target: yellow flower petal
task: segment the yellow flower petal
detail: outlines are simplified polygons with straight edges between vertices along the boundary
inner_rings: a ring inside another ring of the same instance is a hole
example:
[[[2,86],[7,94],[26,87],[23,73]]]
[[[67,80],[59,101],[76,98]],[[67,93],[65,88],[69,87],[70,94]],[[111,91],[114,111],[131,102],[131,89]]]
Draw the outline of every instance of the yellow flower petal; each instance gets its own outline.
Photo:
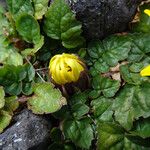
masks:
[[[150,9],[145,9],[144,12],[146,14],[149,16],[150,16]]]
[[[57,84],[62,85],[66,84],[67,83],[75,82],[79,79],[81,71],[82,72],[85,68],[85,64],[78,58],[79,57],[73,54],[67,54],[63,53],[62,55],[56,55],[50,60],[49,69],[51,77]]]
[[[150,65],[146,67],[140,72],[141,77],[142,76],[150,76]]]

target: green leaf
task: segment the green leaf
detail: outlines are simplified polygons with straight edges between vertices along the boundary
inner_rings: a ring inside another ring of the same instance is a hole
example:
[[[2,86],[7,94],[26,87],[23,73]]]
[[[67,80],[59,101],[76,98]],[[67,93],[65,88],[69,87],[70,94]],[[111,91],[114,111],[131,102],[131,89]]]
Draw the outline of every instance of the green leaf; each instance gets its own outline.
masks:
[[[95,118],[99,118],[102,119],[100,118],[102,114],[108,110],[112,104],[113,100],[112,102],[112,99],[110,99],[103,97],[99,97],[99,98],[92,100],[91,103],[92,108]],[[108,112],[107,114],[107,118],[109,116]],[[112,115],[112,113],[110,117],[111,119]]]
[[[61,37],[61,27],[60,25],[62,17],[66,15],[69,11],[70,13],[70,9],[68,5],[66,5],[65,1],[61,0],[54,0],[51,4],[51,5],[48,11],[45,16],[45,22],[44,26],[45,24],[44,29],[46,34],[50,37],[54,39],[60,39]]]
[[[31,15],[33,15],[33,13],[34,11],[30,0],[18,0],[20,1],[12,0],[5,0],[7,1],[7,5],[9,10],[13,16],[15,20],[16,19],[17,19],[18,16],[22,13],[27,13]]]
[[[105,39],[101,42],[100,40],[98,43],[98,41],[90,43],[88,47],[88,52],[90,56],[93,63],[93,67],[90,69],[98,71],[97,72],[96,74],[100,73],[98,72],[102,73],[108,72],[110,67],[113,67],[117,65],[119,61],[121,61],[127,58],[128,56],[128,54],[131,48],[131,41],[129,37],[125,36],[110,36],[110,37]]]
[[[114,145],[123,140],[124,136],[124,131],[122,127],[117,124],[109,122],[100,122],[98,125],[98,140],[97,149],[100,150],[108,150]]]
[[[51,3],[50,7],[45,16],[44,25],[44,30],[46,34],[50,37],[54,39],[60,40],[62,41],[62,45],[67,48],[74,48],[80,46],[84,41],[83,37],[81,37],[82,30],[81,29],[82,26],[81,23],[76,20],[75,16],[68,5],[66,4],[65,0],[55,0]]]
[[[18,100],[17,102],[18,98],[17,96],[13,96],[5,98],[5,103],[4,110],[10,113],[10,114],[14,114],[12,113],[19,107],[19,103]]]
[[[4,129],[8,126],[12,118],[9,114],[8,112],[1,110],[0,113],[0,133],[2,133]]]
[[[100,150],[148,150],[148,148],[137,145],[138,143],[137,144],[133,143],[128,139],[124,136],[126,135],[124,129],[120,126],[117,124],[109,122],[100,122],[98,128],[98,142],[97,149]]]
[[[105,97],[113,97],[119,89],[120,87],[120,82],[116,80],[108,79],[110,78],[103,77],[99,75],[98,75],[94,77],[92,81],[92,88],[93,86],[94,90],[97,90],[101,92],[102,92]]]
[[[12,27],[10,22],[8,22],[8,20],[5,15],[6,12],[2,6],[0,6],[0,23],[1,21],[0,26],[0,37],[1,35],[5,35],[5,33],[6,33],[10,35],[13,33],[14,33],[14,31],[13,27]]]
[[[148,147],[150,147],[150,142],[149,144],[150,138],[150,137],[146,138],[141,138],[143,137],[138,136],[135,134],[126,134],[126,136],[130,141],[134,143],[142,146],[150,148]]]
[[[133,129],[128,133],[127,132],[126,137],[134,143],[145,147],[150,147],[150,142],[149,144],[150,136],[150,129],[149,131],[150,123],[150,118],[141,118],[135,122],[134,125]]]
[[[142,60],[142,58],[146,57],[150,57],[146,54],[150,53],[150,34],[136,33],[138,34],[132,34],[128,35],[129,37],[130,39],[131,37],[132,42],[132,46],[130,51],[129,54],[128,61],[133,62],[138,62]]]
[[[48,6],[48,4],[49,0],[33,0],[34,10],[35,10],[35,14],[34,14],[36,19],[42,19],[43,18],[43,14],[44,16],[47,10]]]
[[[39,43],[36,44],[35,43],[34,48],[28,48],[24,50],[21,52],[24,56],[33,55],[38,51],[39,51],[42,46],[43,46],[44,42],[44,38],[42,35],[40,40]]]
[[[5,98],[4,100],[5,94],[5,93],[2,86],[1,88],[0,86],[0,109],[4,107],[5,103]]]
[[[104,51],[104,47],[102,41],[93,41],[89,43],[88,48],[88,52],[90,56],[91,57],[96,59],[100,58],[98,57],[102,55]]]
[[[91,142],[93,139],[93,131],[91,125],[85,120],[67,120],[63,122],[63,130],[64,134],[67,139],[71,139],[71,141],[75,143],[78,146],[82,148],[89,149],[90,145],[91,147]]]
[[[125,81],[130,84],[138,85],[142,84],[143,81],[148,82],[150,82],[149,78],[147,77],[141,77],[140,72],[140,71],[137,73],[131,72],[133,71],[129,70],[134,68],[129,68],[129,65],[122,65],[120,68],[120,72],[122,77],[124,80]],[[141,69],[142,71],[142,68]]]
[[[149,100],[150,92],[150,84],[146,82],[143,82],[143,84],[135,86],[131,85],[125,85],[123,89],[121,90],[120,91],[114,102],[112,106],[112,110],[114,111],[115,120],[119,122],[126,130],[130,130],[132,128],[134,119],[138,119],[140,117],[149,117],[150,115],[150,104]]]
[[[150,118],[145,118],[147,119],[143,118],[145,119],[142,118],[141,119],[137,121],[134,123],[134,128],[129,132],[132,134],[139,136],[143,138],[147,138],[150,137],[150,129],[149,131],[150,123]]]
[[[38,23],[34,18],[34,17],[26,13],[20,15],[19,16],[16,21],[16,28],[19,33],[25,41],[31,43],[38,44],[41,39],[40,31],[40,27]]]
[[[75,118],[79,119],[89,112],[90,109],[89,108],[87,105],[80,103],[76,103],[78,104],[73,105],[71,109],[72,113]]]
[[[22,83],[22,93],[25,95],[31,95],[33,92],[33,83],[35,82],[24,82],[26,83]]]
[[[19,66],[7,65],[0,68],[0,86],[1,84],[4,88],[6,93],[13,95],[18,95],[21,93],[23,86],[22,88],[22,84],[24,84],[28,83],[32,81],[35,74],[33,67],[32,70],[30,66],[31,65],[24,64],[26,65]],[[30,73],[30,78],[29,76]]]
[[[89,94],[88,96],[89,90],[85,90],[87,91],[75,93],[71,98],[70,103],[72,105],[80,103],[85,104],[83,103],[87,103],[86,102],[88,99]]]
[[[35,70],[33,66],[29,64],[25,64],[24,66],[27,73],[27,75],[25,79],[25,81],[30,82],[34,79],[35,75]]]
[[[110,150],[149,150],[149,148],[143,147],[133,143],[129,140],[126,138],[123,139],[123,140],[110,148]]]
[[[6,93],[17,95],[20,94],[21,90],[21,81],[26,77],[26,73],[24,69],[24,66],[20,66],[6,65],[8,66],[4,66],[0,68],[0,86],[1,84],[4,88]]]
[[[28,108],[32,110],[33,112],[37,114],[52,113],[57,111],[64,105],[66,105],[66,99],[62,96],[60,91],[58,89],[54,89],[52,84],[50,83],[38,83],[36,84],[35,84],[33,89],[34,95],[30,98],[29,98],[27,102],[28,106]]]
[[[4,37],[1,35],[0,36],[0,49],[1,47],[0,56],[0,63],[4,64],[4,65],[8,64],[6,65],[16,65],[14,66],[22,65],[23,63],[23,59],[21,55],[17,52],[17,48],[16,50],[12,45],[11,46],[8,40]]]

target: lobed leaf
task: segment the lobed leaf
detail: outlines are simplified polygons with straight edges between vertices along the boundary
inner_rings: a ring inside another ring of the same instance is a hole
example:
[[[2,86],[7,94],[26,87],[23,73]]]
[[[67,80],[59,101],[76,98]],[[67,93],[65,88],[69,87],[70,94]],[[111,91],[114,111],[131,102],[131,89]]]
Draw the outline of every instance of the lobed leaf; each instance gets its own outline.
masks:
[[[148,55],[149,52],[150,54],[150,34],[137,33],[137,34],[128,35],[129,37],[132,41],[131,49],[129,53],[128,60],[128,61],[133,62],[137,62],[141,61],[144,57],[148,57],[146,58],[150,57]]]
[[[32,110],[33,112],[37,114],[52,113],[58,111],[61,107],[67,103],[65,98],[63,97],[61,93],[58,89],[54,89],[52,84],[50,83],[38,83],[36,84],[35,84],[33,89],[34,95],[30,98],[29,98],[27,102],[28,106],[28,108]]]
[[[124,136],[124,131],[122,127],[117,124],[109,122],[99,122],[98,125],[98,140],[97,149],[100,150],[104,150],[109,149],[114,145],[123,140]]]
[[[97,120],[98,117],[99,120],[103,120],[103,121],[105,120],[110,121],[112,120],[112,116],[113,112],[110,110],[109,110],[113,102],[112,99],[109,99],[104,97],[100,97],[91,101],[92,111],[93,109],[94,116]],[[103,115],[107,114],[106,117]]]
[[[125,85],[123,89],[120,92],[118,96],[115,100],[112,106],[112,110],[114,111],[115,120],[119,122],[126,130],[130,130],[132,128],[134,120],[140,118],[138,117],[143,117],[145,118],[150,116],[150,105],[149,98],[150,88],[150,84],[146,82],[143,82],[143,84],[135,86],[131,85]]]
[[[92,80],[92,86],[94,90],[99,91],[100,91],[99,94],[100,96],[100,93],[104,93],[102,94],[106,97],[113,97],[119,89],[120,87],[120,82],[118,80],[114,80],[104,77],[103,77],[99,75],[95,76]]]
[[[87,121],[83,119],[84,120],[65,120],[63,123],[63,131],[65,135],[65,136],[67,139],[71,139],[72,143],[73,142],[78,146],[82,148],[89,149],[91,145],[91,141],[92,141],[94,137],[93,136],[93,131],[91,126]]]
[[[143,64],[141,62],[141,68],[140,66],[141,69],[139,70],[138,68],[135,69],[138,69],[138,73],[132,72],[133,70],[134,72],[133,64],[130,68],[130,64],[126,65],[122,65],[120,68],[120,73],[125,82],[129,83],[127,84],[139,85],[143,83],[144,82],[149,82],[150,84],[150,79],[147,77],[141,77],[140,75],[140,70],[141,70],[142,70],[143,66],[142,68]]]
[[[131,48],[131,41],[129,37],[125,36],[110,36],[110,37],[103,40],[102,42],[100,41],[93,42],[89,44],[88,49],[89,56],[91,57],[92,65],[91,70],[91,74],[94,76],[98,74],[100,71],[100,73],[104,73],[108,72],[110,67],[113,67],[117,65],[119,61],[121,61],[127,58],[128,56],[128,54]]]
[[[54,0],[51,4],[45,16],[44,25],[44,30],[46,34],[50,37],[54,39],[61,40],[64,47],[69,48],[74,48],[81,45],[84,41],[83,37],[81,37],[82,30],[81,29],[81,23],[76,20],[75,16],[68,5],[66,4],[65,0]]]

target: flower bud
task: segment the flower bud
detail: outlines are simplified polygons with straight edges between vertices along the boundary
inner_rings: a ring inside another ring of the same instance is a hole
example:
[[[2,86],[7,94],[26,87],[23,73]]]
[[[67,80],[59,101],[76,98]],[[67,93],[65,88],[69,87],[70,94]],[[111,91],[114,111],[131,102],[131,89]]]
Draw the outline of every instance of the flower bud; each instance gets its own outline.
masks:
[[[79,59],[79,57],[73,54],[69,54],[63,53],[64,54],[59,54],[54,56],[54,57],[51,58],[49,66],[49,69],[51,77],[54,82],[59,85],[63,85],[69,83],[75,82],[78,81],[78,80],[80,76],[81,72],[83,72],[85,69],[86,68],[84,63]]]
[[[150,65],[149,65],[143,69],[140,73],[141,76],[150,76]]]

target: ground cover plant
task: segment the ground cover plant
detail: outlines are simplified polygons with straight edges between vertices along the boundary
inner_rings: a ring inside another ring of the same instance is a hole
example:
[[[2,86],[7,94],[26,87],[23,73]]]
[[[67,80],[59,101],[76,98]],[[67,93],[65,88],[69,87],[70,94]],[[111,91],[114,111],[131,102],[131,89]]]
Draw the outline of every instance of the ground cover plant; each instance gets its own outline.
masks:
[[[140,5],[139,21],[133,24],[129,32],[112,35],[102,40],[94,40],[88,43],[82,35],[82,24],[77,19],[67,3],[63,0],[54,0],[49,7],[48,0],[20,0],[16,2],[15,0],[7,0],[7,10],[1,7],[0,8],[0,61],[1,65],[0,70],[0,134],[10,125],[13,119],[13,115],[23,107],[27,107],[34,113],[39,115],[50,114],[52,118],[51,141],[50,150],[75,150],[86,149],[91,150],[95,149],[102,150],[123,150],[142,150],[149,149],[150,145],[150,87],[150,77],[146,76],[150,73],[149,67],[145,72],[144,68],[150,64],[150,4]]]

